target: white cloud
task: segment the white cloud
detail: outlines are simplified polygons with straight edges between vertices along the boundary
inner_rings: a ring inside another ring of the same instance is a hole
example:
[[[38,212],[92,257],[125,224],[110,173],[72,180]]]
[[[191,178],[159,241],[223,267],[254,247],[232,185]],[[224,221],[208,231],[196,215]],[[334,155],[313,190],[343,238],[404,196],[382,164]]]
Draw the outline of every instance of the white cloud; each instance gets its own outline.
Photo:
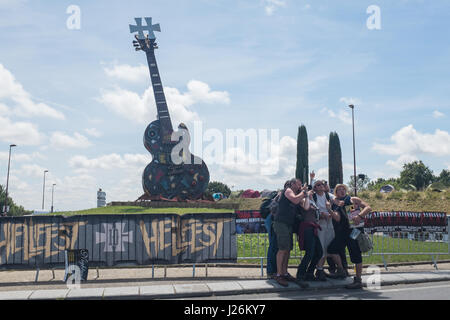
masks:
[[[102,136],[103,134],[98,129],[94,128],[86,128],[85,131],[88,135],[98,138]]]
[[[45,156],[37,152],[33,152],[32,154],[20,153],[15,152],[13,148],[13,150],[11,153],[11,161],[18,162],[29,162],[33,161],[37,159],[41,159],[41,160],[45,159]],[[5,160],[7,161],[9,157],[9,152],[0,152],[0,158],[1,160]]]
[[[65,119],[64,115],[60,112],[43,103],[38,103],[34,102],[29,93],[25,91],[21,84],[17,81],[10,71],[9,71],[0,63],[0,99],[11,101],[14,105],[14,107],[11,111],[4,103],[1,108],[1,112],[3,113],[7,112],[14,115],[24,117],[47,117],[64,120]]]
[[[0,140],[8,143],[12,143],[20,145],[37,145],[41,143],[44,138],[44,135],[40,133],[36,125],[28,122],[13,122],[8,118],[0,117]]]
[[[346,124],[352,124],[352,119],[351,114],[350,112],[346,110],[341,108],[338,113],[337,113],[332,110],[327,108],[323,108],[321,112],[325,112],[332,118],[338,119]]]
[[[83,155],[79,155],[72,157],[69,161],[69,165],[74,168],[79,169],[88,169],[86,170],[101,169],[108,170],[116,168],[121,168],[138,167],[143,169],[147,164],[151,162],[151,156],[144,154],[126,154],[122,156],[118,154],[115,153],[107,155],[103,155],[99,157],[90,159]]]
[[[234,148],[225,151],[228,155],[232,154],[236,155],[236,160],[226,158],[224,162],[216,172],[212,172],[212,174],[217,174],[222,180],[231,185],[270,186],[278,185],[282,186],[285,181],[295,176],[297,140],[289,136],[283,136],[277,144],[272,142],[271,149],[273,153],[268,159],[263,161],[256,159],[246,152],[241,148]],[[309,141],[309,147],[310,165],[317,162],[328,154],[328,138],[325,136],[319,136]],[[328,179],[328,168],[322,168],[315,173],[319,178]],[[266,171],[269,174],[261,174]]]
[[[413,156],[419,154],[428,154],[436,156],[446,156],[450,155],[450,136],[449,132],[438,129],[437,128],[433,134],[427,133],[421,133],[414,129],[412,124],[402,128],[395,133],[393,135],[390,139],[394,143],[390,144],[383,144],[375,143],[372,148],[374,150],[382,154],[393,155],[408,155]]]
[[[412,155],[411,155],[406,154],[402,155],[395,160],[388,160],[385,164],[395,169],[401,170],[404,164],[410,163],[415,161],[419,160],[416,156]]]
[[[21,167],[21,173],[26,176],[31,176],[37,178],[43,178],[44,172],[44,171],[48,169],[35,164],[26,164]]]
[[[226,104],[230,103],[229,93],[220,91],[211,91],[210,87],[205,83],[197,80],[192,80],[187,83],[188,91],[185,93],[180,93],[176,88],[165,87],[164,90],[169,111],[174,126],[181,122],[189,122],[199,120],[199,115],[195,112],[188,109],[196,103],[219,103]],[[101,95],[97,100],[117,114],[127,119],[141,123],[147,123],[155,119],[157,114],[152,87],[149,87],[142,96],[134,92],[117,87],[113,90],[102,90]]]
[[[276,9],[277,9],[280,7],[286,7],[286,2],[283,0],[266,0],[264,1],[265,5],[265,11],[268,16],[272,16]]]
[[[148,79],[149,75],[149,71],[147,66],[141,65],[137,66],[131,66],[127,64],[123,64],[119,65],[115,64],[112,68],[105,67],[104,70],[106,74],[110,77],[120,80],[136,83],[141,82],[144,78],[144,80]]]
[[[436,119],[445,117],[445,114],[439,111],[435,110],[433,113],[433,117],[436,118]]]
[[[361,101],[357,98],[349,97],[342,97],[338,100],[343,103],[347,106],[352,105],[356,106],[361,105]]]
[[[311,141],[309,141],[309,159],[311,164],[313,164],[319,161],[324,157],[328,156],[328,151],[329,145],[327,136],[318,136]]]
[[[86,137],[82,135],[77,132],[75,132],[73,137],[72,137],[61,132],[54,132],[50,138],[50,143],[53,147],[60,148],[86,148],[91,146],[93,144]]]

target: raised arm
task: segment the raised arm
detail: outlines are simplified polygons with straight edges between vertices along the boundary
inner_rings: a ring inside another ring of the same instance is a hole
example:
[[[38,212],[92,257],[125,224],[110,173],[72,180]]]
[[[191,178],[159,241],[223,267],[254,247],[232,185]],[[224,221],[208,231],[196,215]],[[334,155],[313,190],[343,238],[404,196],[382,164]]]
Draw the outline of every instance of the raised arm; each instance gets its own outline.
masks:
[[[303,192],[303,191],[296,195],[292,189],[288,188],[287,188],[285,192],[285,196],[293,203],[295,204],[299,204],[303,202],[302,201],[306,196],[305,192]]]

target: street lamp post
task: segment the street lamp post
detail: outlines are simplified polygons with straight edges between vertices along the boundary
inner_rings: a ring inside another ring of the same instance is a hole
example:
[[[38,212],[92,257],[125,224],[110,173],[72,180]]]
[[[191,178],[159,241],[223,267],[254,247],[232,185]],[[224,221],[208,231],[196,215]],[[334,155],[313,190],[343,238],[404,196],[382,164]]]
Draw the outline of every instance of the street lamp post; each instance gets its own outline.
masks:
[[[45,190],[45,174],[49,171],[47,170],[44,171],[43,187],[43,191],[42,204],[42,210],[44,210],[44,206]]]
[[[53,213],[53,207],[54,209],[53,205],[54,191],[54,186],[57,184],[53,184],[52,187],[52,202],[51,209],[51,213]]]
[[[352,110],[352,120],[353,138],[353,149],[354,167],[354,195],[357,196],[357,183],[356,168],[356,164],[355,145],[355,137],[354,118],[354,105],[349,105],[349,106]]]
[[[12,144],[11,143],[9,150],[9,156],[8,165],[7,178],[5,194],[5,201],[4,209],[3,211],[5,216],[7,213],[7,203],[8,195],[9,177],[10,167],[11,151],[12,147],[16,147],[18,145]]]

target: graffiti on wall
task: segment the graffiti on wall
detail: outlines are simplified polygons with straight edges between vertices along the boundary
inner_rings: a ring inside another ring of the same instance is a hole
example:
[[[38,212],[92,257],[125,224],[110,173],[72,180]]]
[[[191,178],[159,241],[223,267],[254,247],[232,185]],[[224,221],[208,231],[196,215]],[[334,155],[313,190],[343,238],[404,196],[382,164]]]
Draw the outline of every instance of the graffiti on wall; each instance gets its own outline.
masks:
[[[155,264],[162,263],[167,264],[199,262],[231,262],[236,260],[237,254],[235,233],[235,217],[231,212],[222,214],[190,214],[181,216],[173,214],[158,214],[118,216],[114,215],[100,215],[69,217],[50,216],[28,217],[9,217],[0,219],[0,266],[9,265],[51,265],[64,263],[64,249],[88,249],[90,263],[113,265],[120,263],[143,264]]]

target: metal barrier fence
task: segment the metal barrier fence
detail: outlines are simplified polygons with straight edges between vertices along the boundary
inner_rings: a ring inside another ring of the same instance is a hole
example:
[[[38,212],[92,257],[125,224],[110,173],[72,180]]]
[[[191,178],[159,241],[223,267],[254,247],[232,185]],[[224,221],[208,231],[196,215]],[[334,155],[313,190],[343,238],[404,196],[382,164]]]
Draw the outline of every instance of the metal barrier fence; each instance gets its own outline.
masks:
[[[386,269],[388,264],[386,257],[393,256],[418,256],[412,258],[418,261],[419,256],[429,256],[437,269],[437,261],[439,256],[448,256],[450,260],[450,241],[449,237],[450,225],[450,218],[447,216],[447,227],[445,232],[442,228],[431,228],[425,232],[419,228],[417,231],[413,231],[397,228],[399,231],[394,231],[396,227],[388,227],[393,231],[382,231],[374,232],[374,229],[365,229],[366,233],[370,234],[373,245],[373,250],[363,255],[366,263],[374,264],[383,263]],[[249,233],[245,234],[237,234],[238,261],[256,262],[260,263],[262,277],[264,274],[264,262],[267,258],[267,251],[269,244],[268,233],[260,233],[254,234]],[[299,250],[298,241],[294,233],[294,247],[291,253],[291,259],[300,262],[303,252]],[[398,262],[406,259],[397,258]]]

